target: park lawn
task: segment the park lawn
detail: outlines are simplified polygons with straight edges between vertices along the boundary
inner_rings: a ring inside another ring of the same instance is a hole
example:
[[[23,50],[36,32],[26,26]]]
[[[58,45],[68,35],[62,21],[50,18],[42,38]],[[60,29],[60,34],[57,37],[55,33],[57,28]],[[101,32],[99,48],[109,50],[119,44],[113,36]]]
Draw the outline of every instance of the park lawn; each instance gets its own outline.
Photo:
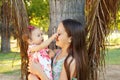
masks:
[[[0,75],[1,73],[4,74],[11,74],[9,75],[14,74],[18,74],[19,76],[20,72],[20,67],[21,63],[20,58],[20,53],[16,52],[17,53],[13,52],[9,52],[11,53],[4,53],[6,54],[0,53]]]
[[[116,48],[118,49],[109,49],[106,54],[106,64],[116,65],[120,65],[120,48]]]
[[[7,75],[11,74],[9,75],[16,74],[20,75],[20,67],[21,63],[20,58],[20,53],[16,52],[17,53],[13,52],[9,52],[11,53],[5,53],[7,54],[0,53],[0,74],[9,74]],[[109,49],[107,53],[105,59],[106,57],[106,64],[115,65],[120,65],[120,49]]]

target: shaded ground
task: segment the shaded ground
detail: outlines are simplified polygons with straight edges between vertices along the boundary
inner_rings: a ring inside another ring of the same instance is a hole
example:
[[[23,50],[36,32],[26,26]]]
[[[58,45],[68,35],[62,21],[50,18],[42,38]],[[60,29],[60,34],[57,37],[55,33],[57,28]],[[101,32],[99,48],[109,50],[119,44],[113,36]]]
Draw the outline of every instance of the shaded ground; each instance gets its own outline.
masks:
[[[110,65],[106,67],[105,80],[120,80],[120,65]]]
[[[0,80],[20,80],[20,76],[16,75],[12,75],[0,74]]]
[[[120,80],[120,65],[110,65],[106,67],[105,80]],[[10,75],[0,74],[0,80],[20,80],[20,76],[19,75],[15,75],[14,73],[14,75]],[[99,80],[103,80],[105,79],[101,79]]]

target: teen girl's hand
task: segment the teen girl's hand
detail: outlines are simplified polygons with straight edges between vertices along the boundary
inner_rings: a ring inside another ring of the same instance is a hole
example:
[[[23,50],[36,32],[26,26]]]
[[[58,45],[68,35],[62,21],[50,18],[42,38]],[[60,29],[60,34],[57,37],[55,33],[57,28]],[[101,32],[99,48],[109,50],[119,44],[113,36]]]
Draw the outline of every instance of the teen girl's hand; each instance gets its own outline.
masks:
[[[40,78],[42,80],[49,80],[47,76],[44,72],[41,65],[37,62],[31,61],[30,60],[28,67],[28,72],[32,73],[33,74],[38,76],[38,78]]]
[[[30,61],[28,65],[28,72],[32,73],[33,74],[38,75],[38,72],[39,74],[41,70],[42,72],[42,68],[40,64],[39,63],[39,62]]]
[[[39,79],[36,75],[30,74],[28,76],[28,80],[39,80]]]

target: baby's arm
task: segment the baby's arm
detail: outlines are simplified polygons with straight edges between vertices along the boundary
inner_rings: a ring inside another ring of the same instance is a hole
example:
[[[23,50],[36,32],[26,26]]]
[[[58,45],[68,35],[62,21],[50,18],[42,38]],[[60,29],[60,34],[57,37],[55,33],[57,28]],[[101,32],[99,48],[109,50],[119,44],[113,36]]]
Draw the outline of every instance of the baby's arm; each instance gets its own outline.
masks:
[[[49,44],[57,37],[57,33],[54,34],[49,38],[45,41],[43,42],[39,45],[31,49],[30,48],[30,52],[34,52],[45,48],[48,47]]]

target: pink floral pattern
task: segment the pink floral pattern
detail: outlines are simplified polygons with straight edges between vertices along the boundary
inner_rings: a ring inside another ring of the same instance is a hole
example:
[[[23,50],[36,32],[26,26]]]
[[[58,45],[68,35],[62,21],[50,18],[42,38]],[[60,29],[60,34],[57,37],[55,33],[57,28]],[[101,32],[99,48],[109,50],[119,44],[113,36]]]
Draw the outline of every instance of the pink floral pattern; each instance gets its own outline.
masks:
[[[35,45],[29,45],[28,50],[28,54],[29,60],[36,61],[40,63],[44,71],[50,80],[53,80],[52,73],[51,64],[51,60],[48,54],[47,53],[48,49],[43,49],[39,51],[34,53],[30,53],[29,50],[31,48],[37,46]]]

